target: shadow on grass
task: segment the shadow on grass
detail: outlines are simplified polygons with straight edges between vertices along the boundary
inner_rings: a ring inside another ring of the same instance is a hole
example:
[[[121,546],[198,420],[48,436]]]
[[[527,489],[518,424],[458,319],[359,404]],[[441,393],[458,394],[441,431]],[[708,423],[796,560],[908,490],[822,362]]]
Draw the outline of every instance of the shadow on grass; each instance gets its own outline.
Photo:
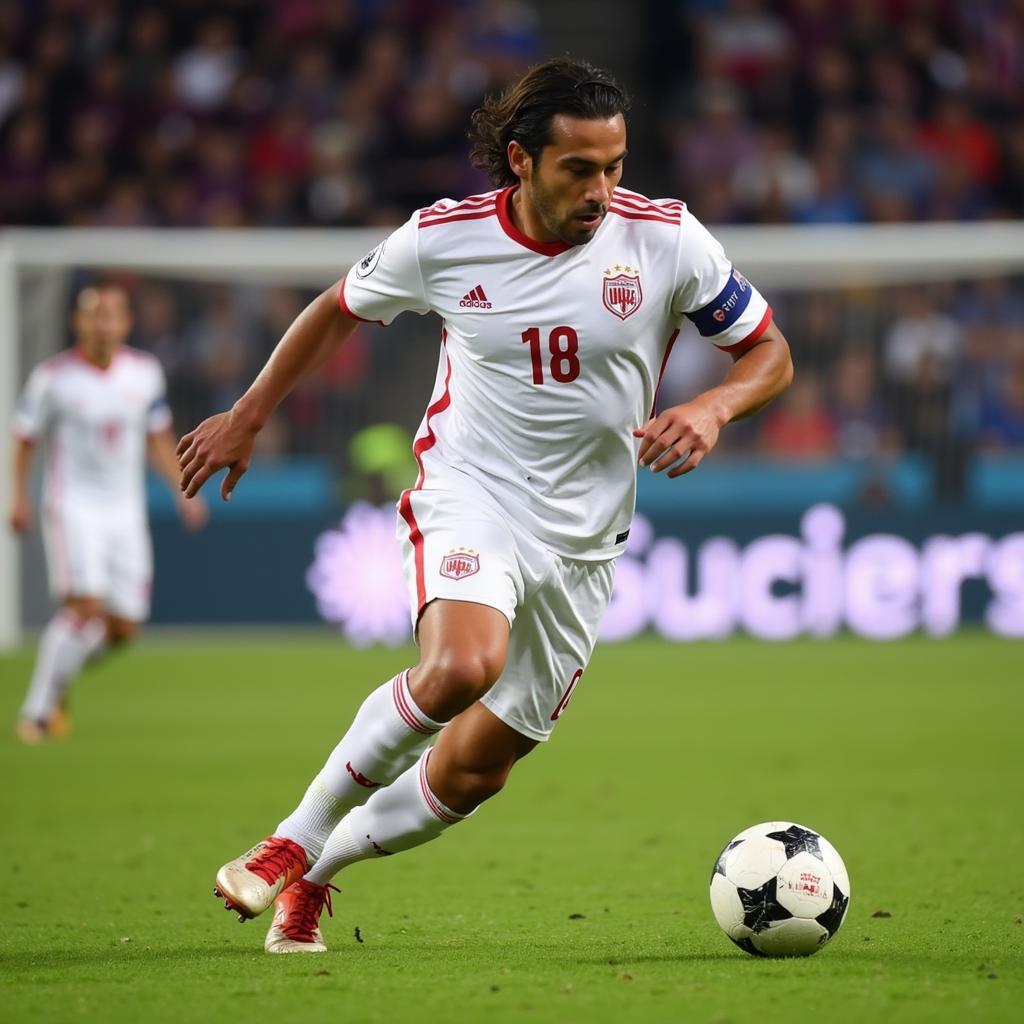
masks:
[[[739,958],[733,952],[726,950],[719,953],[712,953],[700,951],[684,951],[642,954],[635,954],[630,952],[612,953],[603,957],[573,958],[562,958],[562,963],[568,965],[584,965],[626,967],[633,965],[647,963],[669,963],[720,962],[737,960]]]
[[[61,970],[68,967],[101,964],[112,966],[146,963],[186,963],[220,961],[236,961],[266,956],[261,948],[229,946],[149,947],[142,945],[118,944],[90,950],[68,950],[50,949],[44,952],[26,951],[0,953],[0,975],[6,970]]]

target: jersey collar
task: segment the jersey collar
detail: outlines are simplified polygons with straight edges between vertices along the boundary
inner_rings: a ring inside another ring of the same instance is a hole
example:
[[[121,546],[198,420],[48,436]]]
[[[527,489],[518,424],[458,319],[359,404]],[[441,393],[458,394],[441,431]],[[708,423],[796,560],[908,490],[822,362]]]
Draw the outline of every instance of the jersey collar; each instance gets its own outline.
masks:
[[[113,368],[121,353],[121,348],[115,350],[109,363],[105,366],[101,366],[87,358],[80,347],[77,343],[72,346],[70,350],[72,358],[81,365],[99,374],[106,374]]]
[[[512,196],[519,186],[514,185],[507,188],[498,195],[496,207],[498,220],[506,235],[520,245],[537,253],[550,257],[559,255],[573,247],[568,244],[560,241],[547,243],[530,238],[517,227],[512,216]]]

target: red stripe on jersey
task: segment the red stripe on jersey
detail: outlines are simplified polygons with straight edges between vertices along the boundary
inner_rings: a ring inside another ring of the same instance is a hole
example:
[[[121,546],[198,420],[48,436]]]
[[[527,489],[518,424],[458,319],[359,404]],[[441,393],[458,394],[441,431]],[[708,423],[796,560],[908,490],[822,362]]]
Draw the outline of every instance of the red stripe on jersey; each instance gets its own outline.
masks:
[[[741,355],[756,344],[770,324],[772,319],[772,310],[769,305],[758,324],[751,332],[738,342],[725,346],[718,346],[720,350],[728,353],[735,358]]]
[[[452,366],[446,350],[447,331],[442,330],[442,347],[444,348],[447,368],[442,396],[427,409],[425,421],[426,433],[414,441],[413,450],[419,469],[416,485],[402,493],[399,504],[399,512],[409,528],[409,538],[414,547],[418,613],[422,612],[426,599],[424,566],[423,537],[415,518],[411,502],[411,495],[413,491],[421,489],[425,480],[425,470],[422,459],[423,454],[431,449],[436,443],[436,437],[430,425],[431,418],[447,409],[451,401],[449,386]]]
[[[673,214],[681,213],[685,206],[680,200],[651,200],[637,193],[617,189],[613,194],[612,202],[616,202],[643,210]]]
[[[459,221],[488,218],[495,215],[496,211],[496,206],[492,206],[473,212],[464,212],[453,215],[437,216],[433,216],[429,219],[425,219],[421,218],[418,225],[420,229],[427,227]]]
[[[653,221],[660,222],[677,226],[681,223],[680,218],[669,213],[640,212],[626,207],[613,205],[609,206],[609,213],[614,213],[625,219]]]
[[[383,321],[377,320],[371,320],[358,315],[350,308],[345,298],[344,291],[347,275],[340,280],[338,291],[338,304],[341,312],[352,319],[367,323],[375,323],[382,326],[386,326]]]
[[[656,415],[658,396],[668,361],[674,345],[680,332],[678,328],[672,333],[668,341],[659,372],[658,380],[655,390],[650,416],[652,418]]]
[[[482,206],[495,201],[497,193],[493,192],[469,197],[448,206],[442,205],[443,200],[429,207],[423,208],[419,211],[422,216],[431,216],[457,212],[462,209]]]

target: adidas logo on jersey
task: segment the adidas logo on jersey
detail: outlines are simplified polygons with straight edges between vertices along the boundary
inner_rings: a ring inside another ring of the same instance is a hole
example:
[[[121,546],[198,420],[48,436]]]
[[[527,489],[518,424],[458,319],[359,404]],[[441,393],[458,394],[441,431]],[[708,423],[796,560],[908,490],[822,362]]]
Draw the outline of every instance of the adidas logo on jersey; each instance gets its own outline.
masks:
[[[460,301],[459,306],[465,308],[471,308],[492,309],[492,304],[487,298],[483,290],[482,286],[478,285],[464,296]]]

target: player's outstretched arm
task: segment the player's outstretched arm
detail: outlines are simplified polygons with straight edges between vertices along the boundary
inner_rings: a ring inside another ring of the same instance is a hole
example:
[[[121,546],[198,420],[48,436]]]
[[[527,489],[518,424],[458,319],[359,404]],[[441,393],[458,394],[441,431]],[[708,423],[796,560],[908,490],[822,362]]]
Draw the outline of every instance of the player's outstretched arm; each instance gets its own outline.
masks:
[[[249,464],[255,437],[276,407],[300,382],[318,369],[355,331],[359,322],[341,312],[338,303],[339,284],[335,284],[312,301],[289,327],[252,385],[230,410],[207,419],[181,439],[176,452],[181,475],[179,485],[187,498],[194,498],[210,476],[226,466],[230,469],[221,487],[221,496],[226,501]]]
[[[793,376],[793,367],[788,342],[773,322],[755,345],[737,357],[724,381],[686,403],[667,409],[633,432],[634,436],[642,439],[638,454],[638,463],[657,472],[669,468],[668,477],[673,478],[693,471],[717,442],[721,428],[728,423],[756,413],[789,386]]]
[[[206,524],[209,513],[207,505],[201,496],[192,501],[186,501],[179,487],[180,474],[173,436],[169,428],[149,432],[147,436],[147,451],[150,462],[154,469],[172,491],[178,514],[184,525],[190,532],[199,530]]]
[[[32,527],[33,513],[29,489],[29,472],[35,444],[27,438],[17,437],[12,462],[12,500],[9,518],[11,528],[18,533],[25,533]]]

